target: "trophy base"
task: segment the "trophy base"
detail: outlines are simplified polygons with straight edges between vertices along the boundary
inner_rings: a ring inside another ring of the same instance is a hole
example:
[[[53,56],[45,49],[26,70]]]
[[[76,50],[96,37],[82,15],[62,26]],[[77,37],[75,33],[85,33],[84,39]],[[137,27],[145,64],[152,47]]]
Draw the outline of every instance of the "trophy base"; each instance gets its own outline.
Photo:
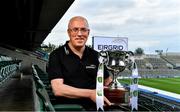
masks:
[[[126,89],[122,87],[123,88],[104,88],[104,94],[108,100],[113,104],[111,105],[119,105],[128,103],[129,99],[128,98],[129,94],[128,96],[128,90],[126,90]]]

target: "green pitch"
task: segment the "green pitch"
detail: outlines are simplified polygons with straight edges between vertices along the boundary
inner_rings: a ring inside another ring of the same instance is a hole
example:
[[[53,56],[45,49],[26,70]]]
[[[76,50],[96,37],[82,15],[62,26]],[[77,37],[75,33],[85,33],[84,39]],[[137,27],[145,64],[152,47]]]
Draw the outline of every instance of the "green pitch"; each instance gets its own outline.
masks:
[[[178,78],[150,78],[146,79],[148,78],[144,79],[142,78],[141,80],[140,78],[138,83],[141,85],[142,85],[155,88],[162,90],[163,90],[175,93],[180,94],[180,77]],[[129,80],[123,79],[123,80],[121,79],[120,83],[121,81],[124,82],[129,83]]]

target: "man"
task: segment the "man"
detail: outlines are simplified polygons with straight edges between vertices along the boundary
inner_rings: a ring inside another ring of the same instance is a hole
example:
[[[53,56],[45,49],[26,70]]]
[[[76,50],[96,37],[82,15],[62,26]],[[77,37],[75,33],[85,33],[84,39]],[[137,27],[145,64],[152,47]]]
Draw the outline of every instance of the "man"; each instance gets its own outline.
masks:
[[[61,103],[75,103],[83,105],[86,109],[88,109],[92,107],[89,105],[94,105],[96,101],[96,80],[98,65],[99,65],[98,58],[98,53],[94,50],[86,46],[85,45],[86,42],[88,38],[90,31],[89,27],[88,22],[85,18],[80,16],[76,16],[76,17],[71,18],[68,25],[68,30],[67,30],[70,40],[66,42],[66,44],[62,46],[55,50],[50,54],[48,71],[49,77],[51,81],[51,84],[54,95],[57,96]],[[112,80],[107,71],[105,73],[105,85],[109,85]],[[110,101],[105,97],[104,96],[104,100],[107,105],[111,105]]]

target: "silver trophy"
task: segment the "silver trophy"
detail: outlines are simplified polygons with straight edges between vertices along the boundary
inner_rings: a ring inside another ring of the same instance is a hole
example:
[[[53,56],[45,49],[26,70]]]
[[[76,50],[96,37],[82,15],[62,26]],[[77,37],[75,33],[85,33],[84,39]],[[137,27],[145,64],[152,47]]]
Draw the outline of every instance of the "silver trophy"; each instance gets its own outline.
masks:
[[[131,51],[101,51],[100,54],[104,59],[104,64],[107,68],[112,74],[113,80],[109,87],[104,89],[105,96],[115,105],[118,105],[124,103],[128,101],[127,96],[128,98],[128,90],[122,86],[118,86],[117,78],[120,74],[120,72],[124,71],[126,68],[131,69],[132,63],[131,59],[129,58],[134,55],[133,54]]]

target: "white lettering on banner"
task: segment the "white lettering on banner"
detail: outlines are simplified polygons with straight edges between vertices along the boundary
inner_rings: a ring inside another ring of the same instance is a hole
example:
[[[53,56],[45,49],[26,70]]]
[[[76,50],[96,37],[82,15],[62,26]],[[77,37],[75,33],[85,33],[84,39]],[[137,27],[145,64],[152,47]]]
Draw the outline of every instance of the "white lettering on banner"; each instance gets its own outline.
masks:
[[[128,51],[128,38],[124,37],[108,37],[98,36],[94,36],[92,40],[93,48],[94,49],[99,52],[99,51],[103,51],[110,50],[110,51],[117,50],[124,51]]]
[[[98,45],[98,50],[100,51],[113,50],[121,50],[119,51],[123,50],[123,46],[121,45]]]

